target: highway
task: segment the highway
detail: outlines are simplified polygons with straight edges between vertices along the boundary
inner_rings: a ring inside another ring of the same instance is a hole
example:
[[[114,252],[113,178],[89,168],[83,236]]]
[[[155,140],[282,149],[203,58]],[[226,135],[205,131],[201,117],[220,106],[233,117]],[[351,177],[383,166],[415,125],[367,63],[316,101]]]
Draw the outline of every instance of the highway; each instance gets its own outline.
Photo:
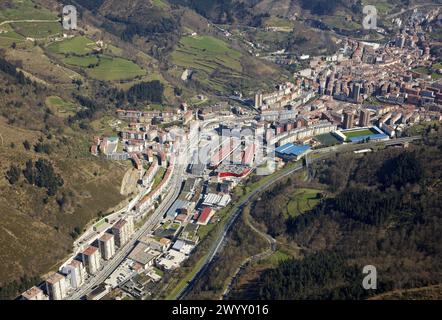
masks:
[[[275,183],[299,170],[303,169],[303,165],[300,165],[293,168],[283,170],[276,173],[272,179],[254,191],[244,200],[237,205],[234,213],[229,220],[223,231],[214,243],[210,249],[206,259],[200,270],[195,275],[182,290],[178,293],[177,298],[178,300],[182,300],[192,289],[196,283],[207,270],[214,258],[221,248],[228,232],[235,222],[241,213],[245,205],[251,201],[254,197]],[[347,144],[315,150],[311,154],[320,154],[320,157],[313,159],[309,159],[310,162],[314,162],[319,161],[330,156],[330,154],[345,151],[349,151],[368,148],[378,145],[385,145],[385,146],[414,141],[420,139],[420,136],[415,136],[411,137],[408,137],[384,141],[364,143],[362,144]]]
[[[181,188],[184,166],[179,164],[176,169],[176,174],[173,175],[173,180],[169,189],[174,192],[169,192],[159,206],[146,222],[123,247],[118,250],[113,258],[105,264],[102,270],[100,270],[98,274],[87,279],[85,284],[81,288],[68,298],[68,300],[77,300],[90,293],[93,289],[95,287],[105,281],[122,262],[134,247],[137,241],[147,233],[151,231],[162,220],[164,215],[176,199],[178,196]]]
[[[101,270],[95,275],[89,277],[82,286],[71,294],[66,300],[78,300],[93,291],[94,288],[105,281],[118,267],[132,250],[139,239],[151,231],[160,223],[167,211],[172,205],[178,197],[181,190],[181,185],[182,185],[187,162],[185,157],[192,153],[189,151],[197,147],[200,139],[196,139],[192,141],[187,141],[186,145],[181,149],[178,150],[175,158],[174,169],[172,175],[172,180],[164,198],[154,212],[148,219],[144,225],[139,229],[123,247],[118,249],[116,253],[109,261],[105,263]],[[133,200],[130,205],[134,204]]]
[[[181,290],[177,296],[177,299],[180,300],[184,298],[191,290],[197,281],[205,272],[222,246],[223,243],[226,238],[228,232],[242,212],[245,205],[251,201],[255,196],[268,188],[275,183],[284,178],[303,168],[304,166],[300,165],[293,168],[288,169],[280,171],[274,174],[273,178],[269,181],[255,190],[250,194],[243,201],[236,205],[235,213],[231,216],[224,229],[224,230],[213,244],[202,267],[196,274],[193,279],[189,281],[187,285]]]

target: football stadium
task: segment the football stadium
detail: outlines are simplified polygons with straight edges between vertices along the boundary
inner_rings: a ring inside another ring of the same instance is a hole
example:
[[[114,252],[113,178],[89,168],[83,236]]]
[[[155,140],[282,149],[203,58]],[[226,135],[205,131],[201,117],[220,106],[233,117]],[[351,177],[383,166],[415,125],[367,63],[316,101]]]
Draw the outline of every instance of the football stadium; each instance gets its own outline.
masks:
[[[369,140],[373,141],[377,141],[384,140],[389,138],[382,130],[375,126],[371,127],[357,128],[343,130],[339,130],[334,132],[337,138],[342,141],[345,142],[355,143]]]

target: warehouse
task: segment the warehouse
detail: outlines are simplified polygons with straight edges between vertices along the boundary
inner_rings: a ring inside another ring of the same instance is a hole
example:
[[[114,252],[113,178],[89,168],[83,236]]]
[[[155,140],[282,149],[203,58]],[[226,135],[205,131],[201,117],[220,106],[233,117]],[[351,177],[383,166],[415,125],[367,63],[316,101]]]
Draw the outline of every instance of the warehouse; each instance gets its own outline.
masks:
[[[306,145],[299,145],[291,143],[288,143],[284,145],[279,147],[275,150],[277,156],[287,161],[293,160],[297,161],[299,160],[311,151],[311,150],[310,146]]]

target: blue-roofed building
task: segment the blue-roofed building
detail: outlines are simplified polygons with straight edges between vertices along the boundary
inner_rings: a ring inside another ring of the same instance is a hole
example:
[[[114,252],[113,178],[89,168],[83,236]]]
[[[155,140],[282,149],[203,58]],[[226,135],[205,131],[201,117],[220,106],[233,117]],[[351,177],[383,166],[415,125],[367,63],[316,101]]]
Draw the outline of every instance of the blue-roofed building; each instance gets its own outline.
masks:
[[[287,161],[292,160],[298,160],[305,156],[305,155],[311,151],[311,147],[308,145],[302,145],[290,143],[287,143],[275,149],[275,152],[277,156]]]
[[[173,204],[168,211],[166,215],[167,218],[173,220],[178,214],[178,210],[185,208],[187,208],[189,203],[188,201],[177,199]]]

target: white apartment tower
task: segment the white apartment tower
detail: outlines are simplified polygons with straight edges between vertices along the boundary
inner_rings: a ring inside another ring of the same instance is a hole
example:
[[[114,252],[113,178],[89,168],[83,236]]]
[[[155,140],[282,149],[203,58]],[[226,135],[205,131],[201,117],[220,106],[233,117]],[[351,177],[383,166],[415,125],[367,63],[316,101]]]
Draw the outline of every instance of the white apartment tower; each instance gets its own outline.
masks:
[[[114,235],[113,235],[109,233],[105,233],[104,235],[100,237],[98,241],[99,243],[99,247],[101,254],[102,258],[105,260],[109,260],[115,253],[115,242]]]
[[[64,276],[59,273],[55,273],[49,277],[46,281],[46,287],[48,295],[51,300],[61,300],[65,298],[66,296],[66,289],[65,276]]]
[[[76,289],[76,288],[80,287],[83,283],[85,278],[85,271],[83,263],[77,260],[72,260],[70,263],[63,267],[62,272],[67,275],[66,279],[68,280],[71,287]]]
[[[48,300],[48,296],[45,295],[43,291],[39,288],[35,286],[22,293],[22,299],[25,300]]]
[[[99,269],[101,264],[100,259],[99,249],[93,246],[90,246],[84,250],[82,254],[83,265],[84,265],[86,269],[89,274],[95,274]]]
[[[134,232],[134,226],[132,217],[127,217],[129,218],[119,220],[112,228],[112,233],[115,237],[115,244],[119,247],[123,246],[130,238],[130,237]]]

